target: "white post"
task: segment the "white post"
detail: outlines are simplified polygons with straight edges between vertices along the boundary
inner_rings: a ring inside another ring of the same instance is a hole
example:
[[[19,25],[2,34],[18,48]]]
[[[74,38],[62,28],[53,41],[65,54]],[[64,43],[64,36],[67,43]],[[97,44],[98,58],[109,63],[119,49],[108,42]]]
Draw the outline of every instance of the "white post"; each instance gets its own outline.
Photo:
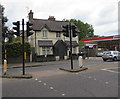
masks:
[[[56,56],[56,61],[59,61],[60,59],[60,57],[58,56]]]
[[[32,62],[32,52],[30,55],[30,62]]]
[[[64,59],[67,60],[67,56],[64,56]]]
[[[78,64],[80,67],[81,69],[83,65],[83,61],[82,56],[79,56],[78,60]]]

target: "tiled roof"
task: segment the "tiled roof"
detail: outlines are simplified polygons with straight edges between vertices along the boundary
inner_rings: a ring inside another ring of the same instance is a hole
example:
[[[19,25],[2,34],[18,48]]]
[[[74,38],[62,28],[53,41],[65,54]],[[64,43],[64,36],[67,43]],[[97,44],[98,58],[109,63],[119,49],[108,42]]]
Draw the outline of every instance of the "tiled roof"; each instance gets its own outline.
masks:
[[[58,32],[62,32],[62,26],[65,25],[69,24],[69,22],[63,21],[55,21],[40,19],[35,19],[35,17],[32,21],[33,25],[33,30],[35,31],[39,31],[43,28],[45,27],[50,31]],[[75,25],[73,23],[70,24]]]

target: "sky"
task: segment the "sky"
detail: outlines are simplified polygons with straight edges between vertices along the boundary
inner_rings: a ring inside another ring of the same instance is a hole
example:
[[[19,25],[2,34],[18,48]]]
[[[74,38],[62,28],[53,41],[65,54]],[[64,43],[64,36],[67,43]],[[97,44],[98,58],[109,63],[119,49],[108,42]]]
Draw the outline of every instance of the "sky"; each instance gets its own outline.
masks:
[[[10,27],[8,28],[12,28],[12,22],[18,21],[22,21],[22,19],[25,19],[25,21],[28,21],[28,14],[31,9],[34,13],[34,18],[43,19],[48,19],[49,16],[53,16],[57,19],[56,20],[71,19],[81,20],[82,22],[87,23],[93,25],[95,35],[106,36],[118,35],[118,4],[119,0],[1,0],[0,2],[5,8],[4,14],[8,19],[9,20],[6,25]]]

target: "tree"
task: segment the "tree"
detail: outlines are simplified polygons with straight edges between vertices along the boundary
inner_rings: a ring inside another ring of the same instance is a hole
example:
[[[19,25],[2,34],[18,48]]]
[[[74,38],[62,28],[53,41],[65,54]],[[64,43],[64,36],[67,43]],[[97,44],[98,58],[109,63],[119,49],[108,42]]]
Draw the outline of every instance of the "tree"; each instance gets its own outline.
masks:
[[[90,38],[94,37],[94,31],[93,26],[87,23],[85,24],[86,28],[86,33],[87,31],[86,36],[85,38]]]
[[[94,37],[94,31],[93,26],[87,23],[85,23],[79,20],[74,19],[70,19],[70,22],[72,22],[76,25],[80,32],[79,35],[79,40],[86,38],[89,38]],[[68,21],[67,19],[66,21]]]
[[[11,43],[20,42],[22,45],[22,37],[18,37],[20,36],[13,38],[11,42]]]
[[[95,34],[93,38],[98,38],[102,36],[97,35],[96,35]]]

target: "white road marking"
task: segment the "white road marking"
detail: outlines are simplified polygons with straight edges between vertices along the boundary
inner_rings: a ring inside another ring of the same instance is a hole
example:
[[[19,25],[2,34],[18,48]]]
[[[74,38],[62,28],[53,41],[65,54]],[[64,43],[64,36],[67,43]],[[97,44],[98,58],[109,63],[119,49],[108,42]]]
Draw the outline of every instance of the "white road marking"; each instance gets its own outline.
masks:
[[[43,85],[48,85],[45,83],[43,83]]]
[[[105,82],[105,84],[109,84],[109,82]]]
[[[65,96],[65,94],[62,94],[62,96]]]
[[[102,70],[114,73],[120,73],[120,72],[112,71],[114,70],[104,69],[100,69]]]
[[[41,81],[37,81],[41,83],[43,81],[39,80]]]
[[[50,87],[50,89],[55,89],[52,87]]]
[[[96,78],[93,79],[96,80]]]

